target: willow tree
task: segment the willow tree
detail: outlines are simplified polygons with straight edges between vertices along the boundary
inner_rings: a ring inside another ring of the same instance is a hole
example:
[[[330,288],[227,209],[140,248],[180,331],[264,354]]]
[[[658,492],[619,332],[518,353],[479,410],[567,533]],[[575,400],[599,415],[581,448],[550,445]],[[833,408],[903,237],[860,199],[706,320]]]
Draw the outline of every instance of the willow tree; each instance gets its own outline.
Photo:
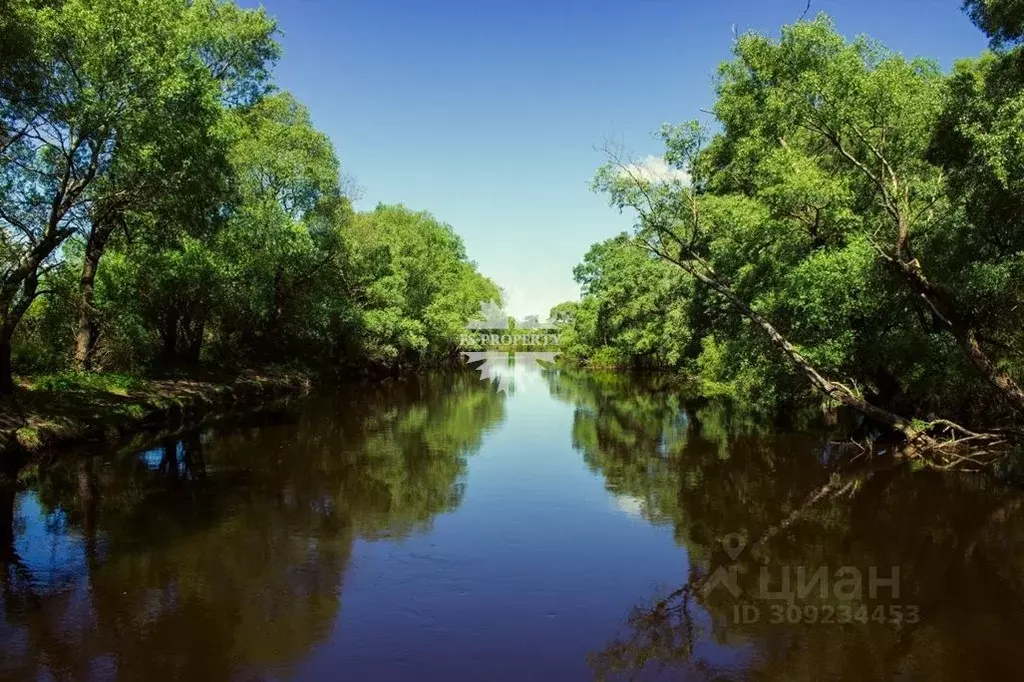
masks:
[[[975,254],[958,253],[954,264],[942,244],[970,230],[954,197],[949,194],[942,169],[927,158],[943,107],[945,80],[935,63],[923,59],[908,60],[863,38],[847,43],[825,19],[788,28],[777,43],[760,36],[748,36],[737,42],[737,59],[723,68],[716,111],[726,130],[701,161],[716,191],[743,192],[766,203],[773,219],[791,221],[820,236],[823,230],[831,230],[843,247],[859,239],[868,242],[879,260],[908,293],[916,299],[934,326],[951,335],[977,371],[999,391],[1005,404],[1024,411],[1024,391],[994,356],[999,346],[983,342],[993,335],[970,300],[958,295],[953,279]],[[845,211],[842,225],[831,212]]]
[[[667,162],[692,174],[692,183],[654,183],[626,159],[616,158],[599,172],[595,186],[609,193],[613,204],[639,211],[638,235],[655,254],[674,263],[729,302],[738,316],[749,320],[818,391],[903,433],[910,440],[929,439],[910,418],[926,414],[903,414],[871,397],[885,393],[879,386],[888,382],[920,396],[935,393],[940,408],[964,395],[982,395],[962,365],[990,386],[987,403],[1009,412],[1024,409],[1024,399],[994,316],[980,314],[958,274],[975,254],[949,252],[949,242],[972,231],[964,203],[950,191],[945,171],[930,158],[946,95],[946,80],[936,65],[926,60],[908,60],[864,38],[846,41],[825,17],[785,27],[778,40],[755,34],[742,35],[734,45],[735,59],[721,66],[714,110],[722,131],[708,139],[695,123],[663,129]],[[992,260],[1007,259],[1011,250],[998,250]]]
[[[692,296],[692,281],[667,262],[637,248],[632,239],[624,234],[593,245],[572,273],[583,294],[580,303],[572,312],[572,322],[560,340],[563,356],[591,366],[643,367],[650,366],[665,368],[678,367],[691,340],[686,307]],[[552,320],[558,320],[567,310],[552,311]]]
[[[351,208],[340,186],[340,162],[327,135],[313,127],[308,110],[287,92],[272,94],[237,112],[234,139],[229,154],[232,182],[232,211],[224,227],[209,245],[224,271],[222,298],[215,312],[223,336],[236,336],[264,357],[314,333],[327,333],[312,306],[326,306],[334,302],[331,287],[341,288],[336,278],[346,254],[340,230],[350,218]],[[181,313],[172,306],[166,311],[173,316]]]

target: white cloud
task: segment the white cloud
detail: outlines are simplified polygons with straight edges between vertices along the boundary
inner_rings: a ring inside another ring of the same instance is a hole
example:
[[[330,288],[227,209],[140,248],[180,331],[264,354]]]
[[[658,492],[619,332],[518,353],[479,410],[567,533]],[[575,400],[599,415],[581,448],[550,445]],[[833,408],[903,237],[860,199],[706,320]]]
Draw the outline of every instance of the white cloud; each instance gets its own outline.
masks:
[[[663,157],[649,155],[638,163],[627,164],[621,174],[627,174],[654,183],[664,183],[677,182],[684,185],[688,185],[690,181],[689,172],[669,166]]]
[[[629,495],[614,495],[612,498],[612,503],[615,508],[629,516],[638,518],[642,518],[646,505],[643,499]]]

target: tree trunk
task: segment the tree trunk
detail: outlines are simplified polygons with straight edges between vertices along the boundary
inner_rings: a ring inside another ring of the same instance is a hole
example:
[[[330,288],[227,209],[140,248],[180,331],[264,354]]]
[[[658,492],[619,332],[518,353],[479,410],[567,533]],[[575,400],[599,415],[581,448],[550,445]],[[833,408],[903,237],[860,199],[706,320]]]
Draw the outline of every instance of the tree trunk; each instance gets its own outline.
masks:
[[[284,270],[282,266],[278,266],[275,272],[273,287],[273,299],[265,335],[264,346],[264,352],[276,352],[279,348],[279,329],[283,314],[286,296],[286,284],[284,278]]]
[[[958,313],[952,294],[943,286],[932,283],[924,275],[920,263],[912,254],[910,230],[915,218],[910,216],[899,199],[892,196],[898,185],[895,173],[876,148],[871,149],[882,163],[884,170],[878,175],[846,149],[838,132],[826,128],[816,128],[844,158],[856,167],[878,187],[882,201],[894,222],[897,237],[891,254],[876,245],[876,250],[884,261],[891,265],[913,292],[922,298],[945,328],[953,334],[962,349],[981,374],[1002,393],[1007,403],[1019,413],[1024,413],[1024,392],[1010,376],[998,369],[981,348],[977,340],[977,333],[967,317]],[[863,141],[868,142],[854,126],[854,133]],[[892,181],[884,179],[887,171]]]
[[[194,320],[190,316],[187,325],[183,325],[187,335],[184,353],[186,362],[195,365],[199,363],[205,327],[204,320]]]
[[[79,318],[74,359],[74,366],[81,371],[91,370],[93,357],[99,334],[99,323],[94,305],[94,282],[99,263],[115,224],[112,220],[94,224],[87,243],[80,281]]]
[[[2,309],[4,310],[3,321],[0,325],[0,396],[8,396],[14,393],[12,354],[13,337],[18,324],[36,296],[38,283],[38,274],[34,269],[23,281],[20,296],[6,298],[2,302]]]
[[[8,396],[12,394],[14,390],[12,359],[12,349],[11,340],[5,329],[7,325],[0,328],[0,395]]]
[[[35,295],[39,266],[75,231],[66,226],[62,228],[61,223],[94,178],[98,169],[107,131],[105,124],[100,130],[99,139],[92,140],[90,160],[83,175],[72,177],[75,164],[67,163],[50,204],[50,210],[41,235],[24,255],[5,269],[0,279],[0,304],[8,347],[15,328]],[[0,394],[9,394],[12,389],[12,383],[0,367]],[[88,142],[82,135],[77,134],[69,155],[73,156]],[[9,357],[7,363],[9,369]]]
[[[951,294],[943,288],[929,281],[914,262],[909,263],[899,257],[885,256],[897,272],[926,303],[943,326],[950,331],[972,363],[989,382],[1000,391],[1013,409],[1020,413],[1024,413],[1024,390],[1008,375],[997,368],[978,343],[976,330],[956,310]]]
[[[170,366],[174,364],[177,358],[177,350],[178,328],[179,313],[175,310],[171,310],[164,313],[164,319],[160,331],[162,346],[161,356],[165,365]]]
[[[706,273],[689,261],[669,259],[693,276],[723,296],[746,317],[760,327],[774,344],[782,350],[796,367],[804,374],[819,391],[843,404],[860,412],[866,416],[903,434],[908,442],[922,440],[929,444],[931,439],[914,428],[907,419],[876,406],[861,398],[845,385],[824,378],[780,332],[766,319],[752,309],[725,284],[718,280],[713,274]]]

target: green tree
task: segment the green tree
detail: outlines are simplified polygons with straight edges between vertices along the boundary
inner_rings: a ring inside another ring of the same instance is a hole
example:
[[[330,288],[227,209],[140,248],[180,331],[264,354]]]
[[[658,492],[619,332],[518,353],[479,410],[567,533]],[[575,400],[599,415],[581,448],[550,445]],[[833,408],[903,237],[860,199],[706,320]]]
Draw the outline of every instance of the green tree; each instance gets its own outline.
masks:
[[[217,316],[223,353],[250,349],[262,358],[277,356],[301,342],[305,336],[322,331],[323,323],[308,328],[314,307],[322,304],[346,251],[340,231],[350,215],[349,203],[340,190],[340,165],[330,140],[312,125],[307,109],[286,92],[262,98],[253,106],[239,112],[235,140],[230,152],[235,198],[232,213],[210,246],[225,274]]]
[[[963,6],[974,23],[986,33],[991,39],[993,46],[997,47],[1018,42],[1024,37],[1024,3],[1019,0],[963,0]]]
[[[91,271],[102,250],[103,234],[117,224],[130,195],[137,191],[149,196],[175,173],[187,173],[185,152],[164,147],[191,136],[189,124],[201,120],[211,94],[204,89],[210,67],[202,58],[224,53],[221,49],[230,39],[224,36],[196,41],[197,16],[221,13],[217,3],[151,0],[128,3],[118,0],[71,0],[49,3],[14,2],[14,18],[33,39],[30,61],[40,69],[39,88],[30,101],[5,97],[1,103],[5,129],[14,131],[4,146],[0,160],[0,216],[4,226],[4,256],[6,264],[0,285],[0,393],[12,390],[10,359],[12,338],[21,319],[39,292],[39,279],[62,262],[62,244],[77,232],[89,237],[83,277],[87,292],[91,285]],[[222,35],[223,26],[212,31]]]
[[[690,298],[690,280],[676,268],[652,254],[639,243],[624,234],[593,246],[574,270],[574,276],[582,291],[581,302],[574,312],[574,322],[565,341],[566,356],[595,365],[616,366],[652,366],[664,368],[679,367],[690,336],[687,321],[687,303]]]
[[[462,241],[450,226],[439,222],[428,213],[412,211],[403,206],[380,205],[374,211],[357,215],[348,234],[359,271],[373,274],[372,279],[359,284],[356,294],[361,302],[361,329],[359,343],[362,353],[372,360],[393,363],[409,362],[417,358],[432,362],[456,357],[458,341],[470,319],[478,313],[482,301],[500,301],[500,292],[495,284],[478,272],[474,263],[468,259]]]
[[[557,329],[562,329],[573,324],[577,313],[578,302],[574,301],[567,301],[555,305],[549,312],[549,320]]]
[[[135,239],[147,237],[136,233],[148,227],[160,230],[159,239],[170,240],[177,231],[195,230],[209,221],[205,215],[216,213],[223,198],[227,137],[220,120],[227,114],[224,108],[251,105],[266,89],[267,63],[277,55],[277,47],[272,38],[276,25],[260,10],[240,10],[233,4],[210,0],[196,3],[158,2],[162,15],[149,17],[160,29],[137,37],[155,41],[173,66],[178,85],[141,126],[118,126],[113,136],[116,153],[105,176],[89,190],[91,200],[80,279],[79,310],[74,361],[78,369],[89,369],[100,333],[99,314],[94,301],[95,277],[108,242],[116,228],[133,229]],[[135,13],[135,9],[124,4],[119,11]],[[115,20],[106,15],[101,20],[106,24]],[[149,212],[152,220],[139,215]]]
[[[596,184],[616,205],[639,211],[638,239],[657,256],[680,267],[706,289],[723,298],[733,312],[724,314],[711,300],[701,301],[701,332],[714,332],[714,341],[702,341],[702,353],[726,354],[733,359],[724,363],[698,359],[699,366],[724,370],[723,380],[785,386],[782,358],[831,401],[846,404],[914,439],[931,442],[908,418],[940,411],[989,422],[1024,406],[1009,343],[1014,334],[1012,292],[982,305],[983,293],[1013,284],[1013,245],[989,236],[1000,228],[972,231],[972,211],[936,162],[936,139],[947,98],[947,80],[930,61],[905,59],[866,39],[845,40],[825,17],[785,27],[779,40],[747,33],[735,43],[736,58],[721,67],[714,110],[723,130],[708,140],[696,123],[663,128],[667,162],[692,174],[692,183],[651,181],[626,159],[616,157],[598,173]],[[990,241],[980,263],[972,265],[973,254],[950,246]]]

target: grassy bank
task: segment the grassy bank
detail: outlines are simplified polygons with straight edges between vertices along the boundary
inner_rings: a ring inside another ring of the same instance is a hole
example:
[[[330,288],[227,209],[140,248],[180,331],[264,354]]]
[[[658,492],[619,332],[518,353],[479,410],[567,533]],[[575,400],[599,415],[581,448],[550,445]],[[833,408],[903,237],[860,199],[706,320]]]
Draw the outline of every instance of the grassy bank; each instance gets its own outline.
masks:
[[[209,374],[151,379],[115,374],[75,374],[69,373],[21,379],[14,395],[0,403],[0,463],[23,459],[44,450],[89,441],[116,441],[132,433],[149,428],[164,427],[199,419],[208,414],[255,407],[267,401],[285,396],[306,394],[312,387],[312,374],[298,369],[269,368],[260,370],[248,370],[236,375]]]

